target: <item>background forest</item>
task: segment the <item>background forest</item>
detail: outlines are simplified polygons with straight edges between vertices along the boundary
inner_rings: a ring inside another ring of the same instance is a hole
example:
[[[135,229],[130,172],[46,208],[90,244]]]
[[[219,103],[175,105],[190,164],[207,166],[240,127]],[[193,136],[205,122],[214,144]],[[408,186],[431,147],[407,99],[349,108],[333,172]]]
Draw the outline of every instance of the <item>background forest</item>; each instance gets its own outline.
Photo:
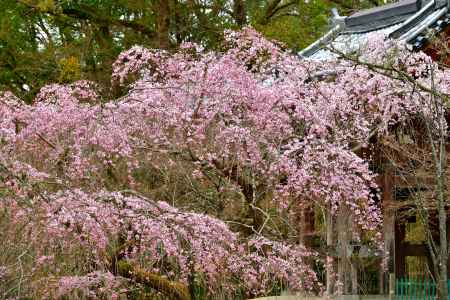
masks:
[[[306,46],[319,37],[329,26],[330,8],[337,7],[342,15],[347,15],[358,9],[380,5],[376,0],[312,0],[308,1],[288,0],[210,1],[206,0],[169,0],[165,1],[151,0],[1,0],[0,5],[0,90],[9,90],[30,102],[42,86],[48,83],[67,83],[82,79],[94,80],[107,87],[110,82],[111,66],[118,54],[136,44],[151,48],[174,50],[183,42],[196,42],[208,49],[217,49],[223,37],[223,29],[238,29],[249,24],[268,38],[277,40],[290,49],[296,51]]]

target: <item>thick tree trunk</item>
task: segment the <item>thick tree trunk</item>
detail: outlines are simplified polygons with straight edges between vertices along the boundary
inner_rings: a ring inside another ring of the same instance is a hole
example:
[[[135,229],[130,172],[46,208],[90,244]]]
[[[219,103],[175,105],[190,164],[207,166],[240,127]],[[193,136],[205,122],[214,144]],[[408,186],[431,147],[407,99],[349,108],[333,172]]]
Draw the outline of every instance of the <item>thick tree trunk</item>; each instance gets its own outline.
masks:
[[[156,11],[157,13],[157,31],[158,47],[161,49],[166,49],[166,50],[170,48],[170,36],[169,38],[170,30],[170,10],[169,1],[165,0],[159,0]]]
[[[234,0],[233,5],[233,16],[237,25],[240,27],[243,27],[247,22],[246,17],[247,17],[245,4],[244,1],[240,0]]]

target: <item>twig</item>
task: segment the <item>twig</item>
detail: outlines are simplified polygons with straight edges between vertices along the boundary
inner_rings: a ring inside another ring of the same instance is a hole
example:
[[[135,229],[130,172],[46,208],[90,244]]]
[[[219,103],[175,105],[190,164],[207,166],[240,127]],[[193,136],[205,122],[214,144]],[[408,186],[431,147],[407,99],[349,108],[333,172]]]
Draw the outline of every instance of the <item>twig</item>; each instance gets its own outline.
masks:
[[[57,149],[56,146],[46,139],[39,133],[36,133],[37,136],[49,146],[53,149],[55,150]]]

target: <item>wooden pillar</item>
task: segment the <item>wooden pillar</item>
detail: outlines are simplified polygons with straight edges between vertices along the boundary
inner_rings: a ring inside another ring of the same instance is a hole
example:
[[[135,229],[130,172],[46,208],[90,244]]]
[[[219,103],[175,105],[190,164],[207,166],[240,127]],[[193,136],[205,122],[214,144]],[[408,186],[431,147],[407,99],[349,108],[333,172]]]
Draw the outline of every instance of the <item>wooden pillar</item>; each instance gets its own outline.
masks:
[[[350,223],[350,215],[346,209],[342,208],[339,212],[337,220],[337,230],[339,247],[338,272],[338,279],[342,286],[342,292],[345,294],[350,294],[352,291],[352,280],[351,275],[352,275],[350,262],[349,257],[348,248],[350,240],[349,234],[352,227]]]
[[[329,253],[328,254],[326,260],[326,295],[331,296],[334,291],[335,275],[334,264],[335,264],[333,255]],[[326,240],[327,248],[328,252],[333,252],[335,252],[331,250],[334,248],[334,225],[333,218],[330,208],[326,212]]]
[[[313,247],[312,243],[313,237],[315,233],[314,226],[314,209],[310,207],[306,207],[301,210],[296,218],[297,228],[299,239],[299,243],[307,247]]]
[[[359,293],[358,284],[358,274],[357,269],[356,262],[352,262],[354,263],[351,263],[351,294],[356,295]]]
[[[305,209],[304,216],[305,221],[304,234],[304,245],[307,247],[313,247],[313,240],[315,233],[315,215],[314,208],[312,207],[308,207]]]
[[[387,287],[386,281],[388,280],[389,274],[395,272],[395,259],[396,253],[395,242],[396,238],[395,233],[395,209],[393,208],[394,198],[394,178],[392,168],[385,164],[384,172],[379,179],[379,185],[381,189],[381,194],[383,217],[383,224],[384,250],[388,256],[386,272],[380,271],[379,291],[384,294],[389,291],[384,289]]]
[[[450,241],[450,223],[449,212],[447,208],[447,222],[446,226],[447,230],[447,241]],[[447,275],[450,280],[450,256],[449,254],[449,258],[447,261]],[[428,261],[432,261],[430,252],[426,254],[428,254]],[[431,270],[432,266],[432,265],[429,265]],[[450,288],[449,290],[449,295],[450,293]]]
[[[389,300],[395,300],[395,282],[396,278],[394,273],[389,273]]]
[[[350,266],[351,270],[350,274],[351,280],[351,294],[355,295],[359,294],[359,288],[358,267],[358,260],[353,259],[349,259]],[[354,237],[352,233],[353,232],[357,232],[357,226],[353,219],[353,213],[349,218],[348,223],[349,227],[353,231],[349,233],[349,236],[353,239]]]
[[[405,224],[399,220],[396,220],[395,227],[395,273],[397,278],[405,276],[406,272],[406,256],[405,254],[403,242],[405,237]]]

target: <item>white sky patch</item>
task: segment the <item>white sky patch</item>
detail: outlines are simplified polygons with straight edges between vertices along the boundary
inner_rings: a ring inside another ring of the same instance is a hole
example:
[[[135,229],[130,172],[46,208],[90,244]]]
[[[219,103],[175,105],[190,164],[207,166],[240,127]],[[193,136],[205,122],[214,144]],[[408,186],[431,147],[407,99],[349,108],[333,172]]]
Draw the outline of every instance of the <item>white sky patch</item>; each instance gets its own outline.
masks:
[[[28,92],[30,91],[30,86],[27,84],[23,84],[22,87],[22,89]]]

